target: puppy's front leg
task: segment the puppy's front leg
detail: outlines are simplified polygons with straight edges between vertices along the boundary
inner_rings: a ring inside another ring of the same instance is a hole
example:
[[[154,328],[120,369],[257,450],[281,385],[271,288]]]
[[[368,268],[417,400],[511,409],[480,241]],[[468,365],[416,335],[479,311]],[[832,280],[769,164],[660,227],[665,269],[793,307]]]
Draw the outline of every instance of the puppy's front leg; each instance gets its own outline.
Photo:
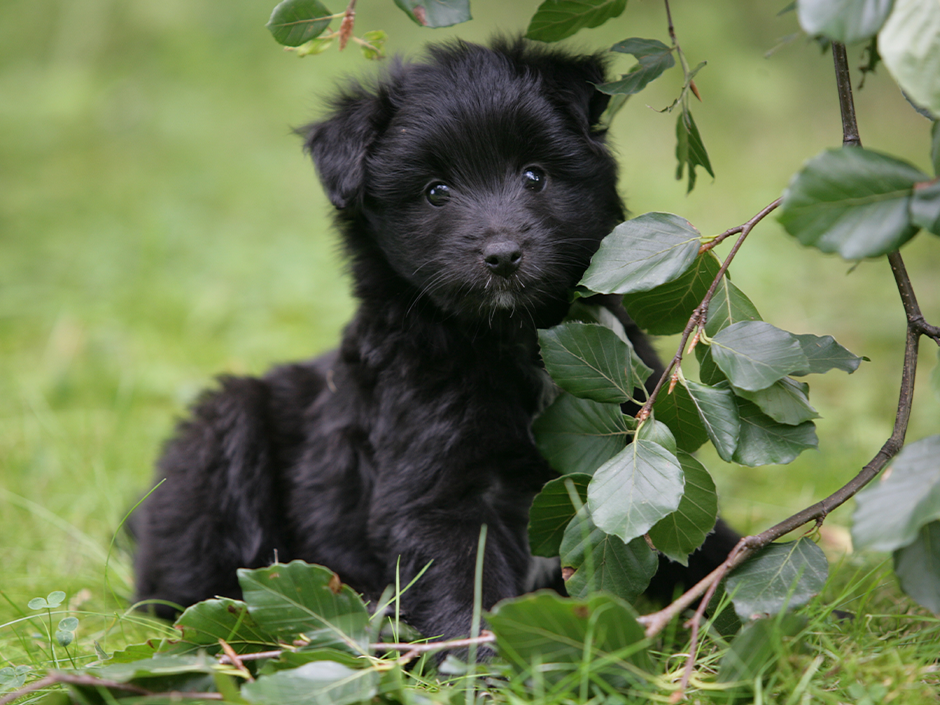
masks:
[[[526,517],[515,515],[504,516],[486,497],[479,496],[443,504],[430,505],[422,502],[388,516],[386,555],[389,563],[389,582],[394,582],[396,569],[400,585],[406,586],[424,569],[423,575],[400,597],[405,619],[425,636],[446,639],[465,637],[470,633],[474,600],[474,576],[481,525],[486,524],[487,528],[482,575],[481,601],[483,609],[488,609],[501,599],[516,596],[524,592],[530,560],[526,536]],[[529,500],[523,499],[521,506],[528,507]]]

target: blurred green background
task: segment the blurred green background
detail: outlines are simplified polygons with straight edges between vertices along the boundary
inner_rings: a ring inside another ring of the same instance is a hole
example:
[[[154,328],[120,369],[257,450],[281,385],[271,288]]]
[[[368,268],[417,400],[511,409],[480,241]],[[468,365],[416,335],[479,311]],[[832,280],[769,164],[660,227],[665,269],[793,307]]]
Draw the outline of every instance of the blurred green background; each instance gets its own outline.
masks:
[[[260,373],[273,363],[310,356],[333,346],[353,307],[329,220],[330,208],[291,128],[314,118],[341,77],[376,70],[354,47],[300,60],[281,50],[263,27],[275,2],[212,0],[4,0],[0,5],[0,591],[0,625],[33,595],[87,588],[101,608],[108,546],[125,512],[149,485],[153,459],[188,401],[219,372]],[[718,178],[702,174],[691,196],[674,177],[674,116],[656,112],[673,101],[681,81],[676,70],[651,85],[618,115],[611,138],[622,163],[622,189],[633,213],[658,210],[680,213],[705,233],[717,233],[746,220],[779,195],[802,162],[842,139],[830,57],[802,36],[766,58],[765,54],[796,29],[795,14],[776,15],[786,3],[677,0],[672,7],[679,39],[691,63],[709,62],[696,81],[705,101],[692,107]],[[704,455],[719,482],[725,513],[740,530],[761,529],[838,487],[875,453],[892,429],[904,336],[904,316],[886,261],[864,262],[858,267],[798,246],[771,220],[755,230],[732,269],[735,280],[773,324],[800,333],[830,334],[871,361],[850,377],[838,372],[811,380],[821,446],[787,467],[733,468]],[[476,0],[473,22],[443,31],[417,28],[388,0],[359,0],[356,32],[385,29],[390,53],[414,55],[423,43],[456,36],[483,41],[494,32],[522,32],[538,3]],[[887,74],[879,71],[856,96],[863,142],[929,170],[929,123],[910,109]],[[632,35],[669,41],[661,3],[632,2],[623,16],[602,29],[581,32],[567,44],[592,51]],[[923,233],[903,251],[928,320],[940,322],[940,241]],[[911,440],[939,431],[940,408],[925,379],[937,364],[936,350],[924,344]],[[130,593],[130,555],[120,539],[108,568],[118,610]],[[861,47],[849,47],[852,65],[862,64]],[[847,526],[851,516],[844,508],[831,521]],[[674,341],[662,340],[659,348],[671,357]],[[633,60],[623,56],[615,67],[626,71]]]

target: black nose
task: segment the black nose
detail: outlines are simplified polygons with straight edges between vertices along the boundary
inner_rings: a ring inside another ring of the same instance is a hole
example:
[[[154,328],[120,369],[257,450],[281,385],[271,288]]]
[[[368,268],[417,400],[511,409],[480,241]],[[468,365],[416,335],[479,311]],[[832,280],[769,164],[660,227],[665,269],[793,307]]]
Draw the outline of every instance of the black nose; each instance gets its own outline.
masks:
[[[488,243],[483,250],[483,259],[485,264],[493,273],[503,277],[508,277],[518,270],[522,260],[522,250],[518,243],[510,239],[500,239]]]

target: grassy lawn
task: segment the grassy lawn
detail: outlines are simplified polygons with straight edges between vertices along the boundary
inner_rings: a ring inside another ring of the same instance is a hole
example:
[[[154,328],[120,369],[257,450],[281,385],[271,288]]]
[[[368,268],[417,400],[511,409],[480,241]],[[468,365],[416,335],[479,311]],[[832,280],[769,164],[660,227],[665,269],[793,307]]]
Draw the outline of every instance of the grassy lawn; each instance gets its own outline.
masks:
[[[259,373],[275,362],[307,357],[334,346],[353,306],[329,222],[329,206],[291,128],[313,118],[341,75],[375,68],[352,49],[300,60],[281,51],[263,27],[273,3],[85,0],[5,0],[0,6],[0,666],[88,663],[96,658],[95,642],[106,652],[157,634],[161,627],[126,612],[131,596],[131,553],[117,527],[150,483],[152,462],[187,402],[219,372]],[[703,175],[691,196],[673,179],[674,117],[656,113],[676,96],[675,77],[666,77],[630,103],[617,119],[612,137],[622,162],[622,188],[633,213],[658,210],[680,213],[707,234],[742,223],[777,196],[804,160],[842,140],[830,59],[802,37],[765,59],[764,53],[796,28],[793,13],[778,18],[770,5],[684,1],[674,5],[679,40],[692,62],[710,61],[696,80],[705,100],[693,108],[718,178]],[[857,267],[800,247],[771,220],[756,230],[731,271],[768,321],[798,333],[829,334],[870,361],[851,377],[835,372],[812,381],[821,447],[785,467],[735,468],[704,452],[721,492],[725,516],[741,531],[761,530],[839,487],[869,460],[892,430],[904,339],[904,315],[886,261],[865,262]],[[830,516],[821,542],[832,558],[833,576],[823,600],[810,608],[803,647],[787,641],[764,693],[765,702],[937,702],[940,623],[902,596],[884,556],[847,553],[848,506]],[[892,154],[928,171],[929,123],[910,110],[888,76],[874,75],[856,98],[865,146]],[[389,31],[391,52],[412,53],[424,42],[454,36],[481,41],[496,31],[521,31],[538,3],[476,3],[476,21],[436,32],[415,28],[389,0],[361,1],[357,27]],[[940,323],[940,249],[936,238],[922,234],[903,252],[926,317]],[[59,589],[81,624],[72,650],[49,649],[25,603]],[[623,19],[572,40],[575,47],[597,49],[629,36],[667,37],[659,3],[633,3]],[[938,353],[924,344],[909,441],[939,432],[940,404],[927,383]],[[688,648],[682,631],[661,646],[664,653]],[[828,616],[828,605],[858,614],[842,622]],[[720,640],[704,643],[703,665],[708,657]],[[516,701],[538,699],[520,688]],[[667,339],[659,347],[670,356],[674,342]]]

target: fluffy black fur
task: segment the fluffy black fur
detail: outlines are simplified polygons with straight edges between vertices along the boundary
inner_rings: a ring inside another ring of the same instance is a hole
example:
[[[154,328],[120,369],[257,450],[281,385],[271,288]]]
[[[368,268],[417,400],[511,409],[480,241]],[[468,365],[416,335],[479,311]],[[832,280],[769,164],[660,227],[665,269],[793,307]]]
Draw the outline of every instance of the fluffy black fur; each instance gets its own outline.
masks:
[[[334,206],[347,249],[360,306],[338,350],[313,361],[276,368],[262,378],[226,377],[197,403],[158,463],[157,478],[168,478],[144,504],[138,522],[137,599],[157,598],[185,605],[216,595],[240,596],[235,570],[298,558],[328,566],[356,590],[373,599],[394,579],[399,558],[402,585],[430,563],[428,571],[402,598],[406,619],[426,636],[456,637],[470,630],[474,560],[481,523],[488,524],[482,599],[484,607],[535,587],[526,531],[531,499],[554,473],[534,447],[530,426],[552,389],[540,361],[535,328],[557,324],[566,313],[568,289],[577,282],[603,237],[625,216],[616,189],[616,164],[595,126],[608,100],[591,85],[604,80],[604,60],[503,41],[488,48],[460,42],[431,48],[423,61],[394,64],[374,88],[352,83],[340,94],[327,118],[304,129],[305,143]],[[699,572],[723,559],[726,540],[720,533],[691,569]],[[659,364],[634,325],[630,333],[649,364]],[[675,577],[670,575],[658,589],[669,593]]]

